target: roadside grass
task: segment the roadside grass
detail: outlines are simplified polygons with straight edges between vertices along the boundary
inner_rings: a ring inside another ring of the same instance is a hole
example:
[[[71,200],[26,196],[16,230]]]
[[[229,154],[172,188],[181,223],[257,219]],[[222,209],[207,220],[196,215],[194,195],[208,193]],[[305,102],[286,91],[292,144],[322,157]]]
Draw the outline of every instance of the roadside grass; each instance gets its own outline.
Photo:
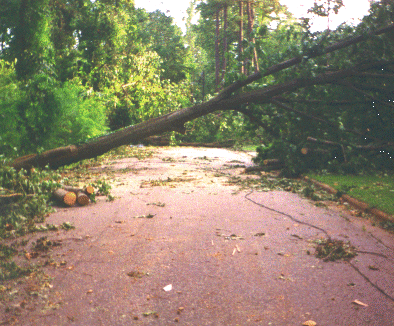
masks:
[[[241,145],[241,150],[247,152],[256,152],[258,145],[243,145],[242,147]]]
[[[341,193],[345,193],[353,197],[366,203],[371,207],[379,209],[389,214],[394,215],[394,174],[390,175],[386,174],[382,175],[348,175],[326,174],[319,174],[309,173],[307,176],[323,183],[330,185]]]

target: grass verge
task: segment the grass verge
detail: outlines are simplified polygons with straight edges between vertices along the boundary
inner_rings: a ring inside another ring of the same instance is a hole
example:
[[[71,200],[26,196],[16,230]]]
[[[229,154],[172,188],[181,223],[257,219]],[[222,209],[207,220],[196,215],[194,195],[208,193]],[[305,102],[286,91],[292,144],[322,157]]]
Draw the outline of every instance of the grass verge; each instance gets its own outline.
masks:
[[[337,190],[341,193],[345,193],[368,204],[370,207],[379,209],[389,214],[394,215],[394,175],[360,175],[356,176],[352,175],[317,174],[308,174],[307,176],[330,186]]]

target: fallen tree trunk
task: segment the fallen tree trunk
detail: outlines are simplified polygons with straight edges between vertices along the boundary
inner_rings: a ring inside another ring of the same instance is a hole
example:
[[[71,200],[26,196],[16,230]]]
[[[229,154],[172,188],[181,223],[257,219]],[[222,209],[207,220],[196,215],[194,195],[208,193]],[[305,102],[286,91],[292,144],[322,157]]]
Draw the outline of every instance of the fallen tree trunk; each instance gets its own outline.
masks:
[[[394,143],[390,142],[387,143],[379,145],[354,145],[350,144],[349,146],[362,151],[376,151],[384,149],[388,147],[390,147],[394,146]],[[345,144],[340,143],[327,140],[319,139],[312,137],[307,137],[307,141],[313,143],[325,145],[333,147],[338,147],[345,146]]]
[[[182,142],[178,144],[177,145],[177,146],[198,147],[219,148],[224,148],[231,147],[235,145],[235,140],[229,139],[230,140],[214,142],[209,143],[205,142]],[[159,146],[170,146],[171,142],[169,138],[153,137],[149,137],[142,142],[142,143],[146,145]]]
[[[201,142],[184,142],[179,144],[178,146],[200,147],[215,148],[226,148],[231,147],[235,145],[235,141],[230,139],[231,140],[220,142],[205,143]]]
[[[283,84],[275,85],[254,91],[231,96],[234,92],[259,79],[296,65],[302,62],[304,56],[298,56],[270,67],[264,72],[257,72],[242,81],[237,81],[225,89],[210,101],[164,115],[136,125],[127,127],[115,132],[89,141],[85,143],[52,149],[41,154],[33,154],[18,158],[10,164],[16,169],[29,169],[34,166],[56,168],[83,160],[99,156],[114,148],[140,141],[150,136],[161,134],[165,132],[174,131],[186,133],[185,123],[218,110],[236,110],[245,105],[253,103],[270,103],[272,99],[285,93],[309,86],[327,84],[350,77],[372,68],[383,67],[394,62],[377,62],[329,73],[325,73],[312,78],[305,78],[295,79]],[[366,40],[373,35],[380,35],[394,30],[394,23],[389,26],[368,34],[347,39],[329,46],[318,53],[308,56],[312,58],[326,54]]]

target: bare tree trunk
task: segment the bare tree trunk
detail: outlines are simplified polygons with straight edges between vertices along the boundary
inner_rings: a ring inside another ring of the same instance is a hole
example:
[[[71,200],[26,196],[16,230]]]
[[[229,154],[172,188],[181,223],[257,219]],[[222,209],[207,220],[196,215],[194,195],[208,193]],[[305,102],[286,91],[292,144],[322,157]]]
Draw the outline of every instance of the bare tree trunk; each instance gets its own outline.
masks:
[[[255,45],[256,44],[255,39],[253,36],[252,41],[254,45],[253,52],[253,63],[255,70],[255,72],[259,71],[259,66],[257,52]],[[253,29],[254,19],[254,7],[253,4],[251,9],[252,19],[252,27]]]
[[[221,81],[225,80],[224,79],[227,67],[227,62],[226,58],[227,52],[227,37],[228,17],[228,7],[229,6],[225,5],[223,11],[223,48],[222,46],[223,51],[222,56],[222,72]]]
[[[252,28],[251,11],[251,4],[249,0],[246,2],[247,20],[247,26],[248,40],[250,43],[250,37],[252,30],[253,26]],[[248,76],[250,72],[250,61],[248,58],[245,63],[245,71]]]
[[[216,91],[218,88],[218,86],[220,82],[220,53],[219,49],[220,37],[220,11],[219,7],[218,7],[215,14],[216,25],[215,38],[215,73],[216,87]]]
[[[255,45],[255,39],[252,35],[254,22],[254,6],[252,2],[248,1],[247,4],[248,24],[248,40]],[[258,63],[257,54],[256,48],[254,46],[253,51],[252,65],[254,68],[255,72],[259,71],[259,67]]]
[[[238,45],[238,49],[240,65],[240,72],[241,74],[245,74],[245,70],[243,58],[243,50],[244,52],[243,45],[243,22],[244,12],[243,14],[244,8],[243,1],[240,1],[239,4],[239,32]]]

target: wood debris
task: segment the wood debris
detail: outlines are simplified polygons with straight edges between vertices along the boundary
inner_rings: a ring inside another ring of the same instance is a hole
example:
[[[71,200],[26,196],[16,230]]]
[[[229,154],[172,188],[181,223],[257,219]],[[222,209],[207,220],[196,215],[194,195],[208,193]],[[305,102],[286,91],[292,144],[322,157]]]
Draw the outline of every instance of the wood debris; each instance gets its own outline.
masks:
[[[77,202],[81,206],[85,206],[89,204],[90,200],[89,196],[94,194],[95,190],[92,186],[86,186],[84,189],[65,185],[60,188],[56,189],[53,194],[55,199],[59,202],[68,206],[74,206]]]

